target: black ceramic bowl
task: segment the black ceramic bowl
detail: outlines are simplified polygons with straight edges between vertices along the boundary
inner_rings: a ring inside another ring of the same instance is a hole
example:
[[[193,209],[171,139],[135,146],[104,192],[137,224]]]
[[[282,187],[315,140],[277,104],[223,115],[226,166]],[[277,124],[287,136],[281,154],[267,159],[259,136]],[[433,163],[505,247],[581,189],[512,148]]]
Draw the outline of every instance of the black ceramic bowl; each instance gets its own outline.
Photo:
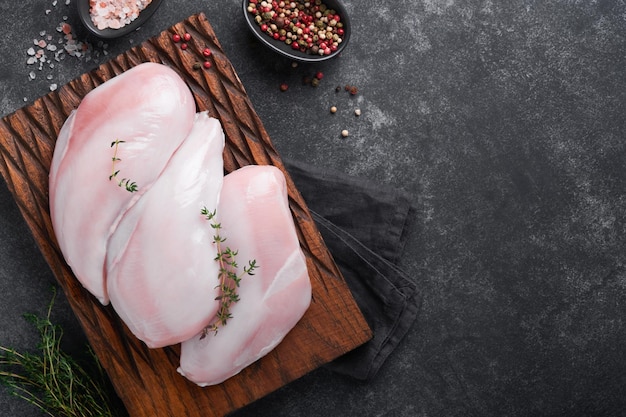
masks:
[[[336,0],[321,0],[329,9],[333,9],[340,16],[340,20],[343,24],[344,34],[342,38],[342,42],[338,45],[337,50],[328,55],[321,55],[303,52],[294,49],[289,45],[282,41],[273,39],[272,37],[262,31],[260,26],[255,21],[255,15],[247,11],[250,0],[243,0],[243,13],[248,27],[260,42],[269,49],[283,56],[296,61],[305,62],[318,62],[327,60],[336,57],[344,50],[348,43],[351,32],[351,26],[349,17],[345,8],[342,3]]]
[[[130,23],[118,29],[114,29],[108,28],[100,30],[94,25],[91,19],[90,11],[89,0],[77,0],[78,8],[78,12],[82,22],[90,32],[101,38],[111,39],[123,36],[137,29],[150,19],[162,2],[162,0],[152,0],[150,4],[145,9],[141,11],[136,19]]]

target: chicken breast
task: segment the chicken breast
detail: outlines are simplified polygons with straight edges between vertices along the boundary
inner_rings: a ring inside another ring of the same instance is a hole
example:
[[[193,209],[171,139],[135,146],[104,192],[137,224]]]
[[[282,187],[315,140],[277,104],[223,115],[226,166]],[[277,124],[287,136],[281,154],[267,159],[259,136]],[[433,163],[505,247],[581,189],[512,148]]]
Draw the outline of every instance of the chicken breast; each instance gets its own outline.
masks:
[[[50,171],[50,208],[53,227],[63,255],[79,281],[103,304],[110,303],[134,335],[152,349],[181,342],[180,373],[200,386],[217,384],[236,374],[275,348],[303,316],[311,301],[311,284],[289,205],[285,178],[278,168],[270,166],[247,166],[224,177],[223,154],[225,138],[219,121],[210,117],[207,112],[196,113],[195,103],[188,87],[174,71],[165,65],[146,63],[133,68],[92,90],[63,125],[56,143]],[[224,282],[223,267],[241,276],[241,285],[237,289],[239,300],[230,305],[226,322],[209,331],[219,315]],[[220,264],[218,260],[226,250],[233,250],[238,266]],[[242,272],[250,261],[257,265],[253,275]]]
[[[157,179],[173,154],[190,132],[195,116],[195,104],[189,88],[175,72],[165,65],[144,62],[99,86],[87,94],[62,127],[54,151],[50,172],[50,207],[52,224],[60,247],[66,261],[82,285],[104,304],[109,302],[105,281],[104,266],[107,243],[122,216]],[[129,192],[122,183],[125,179],[137,186],[137,192]]]
[[[258,266],[253,276],[243,276],[238,292],[240,301],[230,306],[231,317],[225,326],[219,327],[217,333],[199,334],[182,343],[179,372],[190,380],[201,386],[217,384],[231,377],[275,348],[300,319],[311,303],[311,287],[305,259],[300,247],[293,219],[289,208],[285,178],[280,170],[271,166],[247,166],[230,173],[225,178],[217,210],[217,216],[221,225],[220,233],[227,240],[222,244],[237,252],[236,260],[241,269],[254,259]]]
[[[223,160],[224,136],[220,123],[205,112],[197,114],[191,133],[176,152],[158,179],[124,215],[109,242],[107,250],[107,288],[113,307],[134,334],[152,348],[174,344],[190,338],[208,324],[217,311],[219,265],[215,260],[217,250],[213,238],[215,232],[201,212],[203,208],[213,212],[216,208],[223,180]]]

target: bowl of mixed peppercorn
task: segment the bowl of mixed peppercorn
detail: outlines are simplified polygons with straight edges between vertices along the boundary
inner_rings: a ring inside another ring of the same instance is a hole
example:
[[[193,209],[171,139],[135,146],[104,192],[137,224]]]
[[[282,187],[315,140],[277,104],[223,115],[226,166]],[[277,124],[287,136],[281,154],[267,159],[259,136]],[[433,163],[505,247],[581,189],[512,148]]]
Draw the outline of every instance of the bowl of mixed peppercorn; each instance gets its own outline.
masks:
[[[249,28],[259,41],[268,48],[290,59],[302,62],[319,62],[338,56],[347,45],[350,35],[350,22],[345,7],[337,0],[295,0],[291,1],[261,0],[243,0],[243,11]]]

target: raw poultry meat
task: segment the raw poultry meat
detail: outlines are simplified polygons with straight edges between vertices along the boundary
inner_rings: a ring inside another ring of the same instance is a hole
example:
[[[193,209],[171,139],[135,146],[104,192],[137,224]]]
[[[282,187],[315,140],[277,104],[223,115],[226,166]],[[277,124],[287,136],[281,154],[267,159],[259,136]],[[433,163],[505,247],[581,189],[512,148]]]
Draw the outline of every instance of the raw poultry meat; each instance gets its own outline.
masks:
[[[52,224],[60,247],[68,264],[80,282],[105,305],[109,302],[103,273],[107,243],[122,215],[156,180],[174,152],[190,132],[195,115],[195,103],[188,87],[174,71],[165,65],[146,63],[137,66],[97,87],[86,95],[78,108],[71,114],[60,132],[54,152],[50,172],[50,207]],[[118,186],[118,178],[108,179],[114,169],[119,171],[119,180],[130,179],[138,185],[138,191],[133,194]],[[116,147],[111,146],[115,140],[124,141]],[[114,156],[120,159],[116,165],[111,164]]]
[[[278,168],[270,166],[247,166],[224,176],[223,151],[225,140],[220,122],[203,111],[198,114],[189,88],[175,72],[164,65],[145,62],[92,90],[66,121],[57,139],[50,171],[50,211],[55,234],[64,257],[78,279],[103,304],[110,303],[134,335],[152,348],[182,343],[179,373],[201,386],[216,384],[234,375],[273,349],[299,321],[311,303],[311,285],[289,206],[285,178]],[[253,259],[258,266],[253,275],[244,275],[237,291],[240,300],[230,307],[228,320],[217,328],[217,333],[207,331],[216,320],[223,288],[218,257],[222,249],[221,245],[236,251],[236,261],[242,268]],[[215,243],[217,233],[227,239],[220,244]],[[206,214],[214,212],[214,221],[208,220]]]
[[[219,266],[215,259],[217,252],[213,239],[214,231],[201,213],[203,208],[215,211],[223,179],[223,158],[224,136],[219,121],[202,112],[197,114],[191,133],[176,152],[158,179],[124,215],[108,244],[106,265],[108,294],[116,311],[134,334],[152,348],[174,344],[190,338],[208,324],[217,311],[218,282]]]
[[[259,267],[252,276],[243,276],[238,293],[241,300],[230,307],[232,318],[215,333],[200,334],[182,343],[179,372],[192,381],[201,386],[217,384],[238,373],[276,347],[300,319],[311,303],[311,285],[307,271],[306,261],[301,249],[288,203],[285,178],[278,168],[271,166],[251,166],[241,168],[225,176],[217,211],[222,235],[228,240],[224,243],[237,252],[237,263],[242,267],[255,259]]]

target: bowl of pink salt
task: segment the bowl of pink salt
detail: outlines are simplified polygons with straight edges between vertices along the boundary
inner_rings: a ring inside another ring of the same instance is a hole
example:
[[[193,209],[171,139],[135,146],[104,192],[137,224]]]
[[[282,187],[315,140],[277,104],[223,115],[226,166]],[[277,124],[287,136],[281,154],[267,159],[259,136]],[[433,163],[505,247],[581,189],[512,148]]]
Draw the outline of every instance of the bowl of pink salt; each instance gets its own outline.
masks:
[[[351,27],[349,17],[346,9],[339,0],[243,0],[243,11],[248,27],[259,41],[268,48],[281,55],[293,60],[303,62],[317,62],[326,60],[337,56],[345,49],[351,34]]]
[[[137,29],[141,26],[151,17],[161,4],[163,0],[80,0],[77,2],[79,15],[83,23],[90,32],[101,38],[111,39],[123,36]]]

